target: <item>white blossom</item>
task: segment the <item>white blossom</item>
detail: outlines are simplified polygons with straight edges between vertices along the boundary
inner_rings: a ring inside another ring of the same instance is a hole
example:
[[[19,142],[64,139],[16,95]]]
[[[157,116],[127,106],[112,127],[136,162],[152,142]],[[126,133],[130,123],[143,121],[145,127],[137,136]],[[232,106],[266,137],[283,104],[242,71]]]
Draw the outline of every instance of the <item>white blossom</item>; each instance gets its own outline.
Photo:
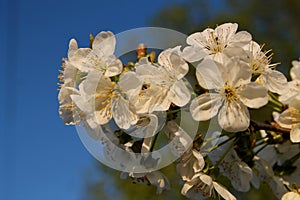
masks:
[[[183,59],[180,55],[179,47],[174,47],[176,48],[166,50],[161,53],[158,58],[158,65],[151,63],[145,58],[141,58],[140,60],[136,65],[136,73],[143,82],[143,88],[135,92],[130,99],[130,104],[133,109],[138,113],[151,113],[155,111],[165,111],[169,109],[171,103],[181,107],[186,105],[190,99],[190,92],[182,79],[188,71],[188,65]]]
[[[300,99],[300,66],[299,61],[293,61],[292,63],[293,67],[291,68],[290,73],[292,80],[288,82],[288,88],[284,91],[287,91],[279,97],[279,101],[285,104],[287,104],[294,107],[299,105]]]
[[[138,117],[129,107],[129,103],[128,101],[130,93],[137,88],[140,87],[140,81],[135,76],[134,72],[128,72],[121,75],[118,83],[110,81],[110,78],[103,76],[96,72],[90,72],[85,80],[80,84],[79,89],[81,91],[81,95],[76,95],[72,96],[73,100],[78,106],[82,104],[81,108],[85,113],[94,115],[96,122],[100,125],[106,124],[113,118],[119,128],[127,129],[138,121]],[[90,103],[87,103],[86,99],[92,99]]]
[[[236,198],[226,189],[218,183],[214,181],[211,177],[205,174],[200,172],[200,173],[195,174],[190,181],[185,182],[180,193],[187,197],[193,199],[197,200],[201,200],[206,198],[211,197],[214,199],[218,199],[221,197],[220,196],[226,200],[235,200]]]
[[[183,51],[183,55],[189,62],[193,62],[201,60],[202,58],[209,57],[214,60],[219,62],[223,62],[224,60],[233,56],[237,56],[244,57],[245,55],[244,51],[242,47],[249,43],[251,41],[252,37],[248,32],[244,31],[237,32],[238,25],[235,23],[226,23],[216,27],[215,30],[210,28],[205,29],[204,31],[191,34],[187,39],[187,44],[192,45],[187,47]]]
[[[191,114],[195,120],[202,121],[208,120],[218,114],[218,120],[219,124],[224,130],[232,132],[242,131],[248,128],[250,121],[249,111],[248,111],[247,107],[254,108],[259,108],[268,103],[268,96],[267,91],[264,87],[257,83],[251,82],[251,71],[247,64],[236,58],[232,58],[227,63],[223,64],[213,62],[211,59],[204,59],[197,67],[196,76],[201,87],[211,90],[213,92],[200,95],[192,100],[190,107]]]
[[[289,107],[289,108],[281,113],[277,121],[280,126],[291,129],[290,134],[290,138],[291,142],[295,143],[299,143],[300,141],[300,107],[297,108]],[[300,104],[298,105],[300,106]]]
[[[261,46],[252,40],[250,43],[243,48],[246,50],[248,56],[246,61],[249,65],[254,75],[258,75],[256,82],[260,83],[266,87],[266,88],[272,92],[280,94],[284,93],[287,86],[287,80],[283,73],[280,72],[274,69],[275,68],[277,64],[271,64],[271,58],[272,54],[270,55],[266,55],[270,52],[269,51],[263,52]]]
[[[149,183],[157,187],[157,191],[156,192],[157,194],[161,194],[163,190],[167,190],[170,189],[170,184],[168,179],[164,174],[159,171],[152,171],[154,172],[144,173],[128,173],[122,172],[120,176],[123,179],[127,178],[128,176],[132,178],[136,183],[142,183],[147,184]]]
[[[92,49],[88,48],[80,48],[74,52],[73,59],[72,57],[71,63],[82,72],[87,72],[95,71],[102,74],[107,77],[115,76],[121,73],[123,67],[121,61],[115,57],[114,53],[116,42],[115,37],[113,33],[109,31],[105,32],[103,31],[98,34],[94,39],[92,45]]]

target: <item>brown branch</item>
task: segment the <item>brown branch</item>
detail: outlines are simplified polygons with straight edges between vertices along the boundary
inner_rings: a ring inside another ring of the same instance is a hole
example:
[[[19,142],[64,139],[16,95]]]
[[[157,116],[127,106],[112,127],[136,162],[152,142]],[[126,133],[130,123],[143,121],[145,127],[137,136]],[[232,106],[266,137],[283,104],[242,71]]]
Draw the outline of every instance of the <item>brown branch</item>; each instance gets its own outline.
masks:
[[[291,129],[280,127],[275,126],[252,120],[251,119],[250,123],[255,129],[260,130],[264,130],[278,132],[285,134],[290,134]]]

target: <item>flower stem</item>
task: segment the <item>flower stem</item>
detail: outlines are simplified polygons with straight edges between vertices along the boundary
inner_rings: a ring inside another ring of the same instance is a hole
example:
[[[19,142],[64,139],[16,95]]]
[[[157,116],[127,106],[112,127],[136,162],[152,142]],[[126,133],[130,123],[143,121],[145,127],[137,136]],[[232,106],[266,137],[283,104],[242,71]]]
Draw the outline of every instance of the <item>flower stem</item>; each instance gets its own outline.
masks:
[[[214,151],[216,149],[221,146],[225,144],[234,138],[236,137],[234,136],[231,137],[224,141],[220,143],[219,144],[212,147],[207,151],[209,152]]]

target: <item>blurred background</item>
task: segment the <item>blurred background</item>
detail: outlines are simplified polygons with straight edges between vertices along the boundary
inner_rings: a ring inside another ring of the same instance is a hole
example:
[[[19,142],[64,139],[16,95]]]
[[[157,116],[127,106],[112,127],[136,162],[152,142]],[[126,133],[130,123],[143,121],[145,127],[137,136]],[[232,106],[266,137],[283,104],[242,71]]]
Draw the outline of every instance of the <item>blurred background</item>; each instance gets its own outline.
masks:
[[[90,33],[95,35],[102,30],[110,30],[116,34],[129,29],[147,26],[156,26],[173,29],[187,34],[227,22],[239,22],[239,30],[247,30],[253,35],[253,39],[261,44],[265,44],[265,50],[272,49],[274,53],[273,62],[281,62],[278,69],[288,75],[291,61],[300,58],[300,0],[267,0],[263,1],[255,0],[244,1],[240,0],[209,1],[193,0],[156,0],[140,1],[136,0],[128,1],[87,1],[81,2],[66,0],[41,1],[37,0],[0,0],[0,111],[0,199],[7,200],[18,200],[22,199],[39,200],[79,200],[90,199],[115,200],[140,199],[186,199],[180,195],[179,180],[176,175],[175,166],[171,165],[162,171],[170,178],[172,190],[164,192],[162,196],[155,195],[156,188],[151,186],[134,184],[129,180],[119,180],[119,173],[102,165],[91,156],[82,144],[74,127],[64,125],[58,116],[57,85],[57,77],[61,62],[61,58],[66,56],[67,49],[69,40],[74,37],[78,40],[79,46],[88,46]],[[263,184],[260,190],[252,190],[249,195],[239,194],[239,199],[252,199],[275,198],[268,195],[269,191]]]

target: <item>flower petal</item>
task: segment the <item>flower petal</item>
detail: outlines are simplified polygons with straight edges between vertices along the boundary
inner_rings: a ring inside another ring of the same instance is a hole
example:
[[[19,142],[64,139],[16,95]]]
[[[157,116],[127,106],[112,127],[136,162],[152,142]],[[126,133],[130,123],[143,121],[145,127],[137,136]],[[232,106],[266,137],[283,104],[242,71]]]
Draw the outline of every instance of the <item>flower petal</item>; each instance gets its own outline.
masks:
[[[182,54],[183,58],[189,62],[195,62],[200,60],[209,55],[207,50],[204,49],[198,46],[194,46],[196,45],[192,46],[188,46],[183,49],[183,53]]]
[[[71,39],[69,43],[68,56],[68,58],[74,57],[73,56],[76,50],[78,50],[78,45],[76,40],[75,39]]]
[[[229,200],[236,200],[236,198],[226,189],[222,186],[216,182],[213,182],[214,189],[219,193],[217,194],[220,194],[224,199]]]
[[[184,81],[180,80],[179,81],[175,81],[177,82],[171,86],[169,93],[168,91],[168,97],[167,97],[171,102],[180,107],[182,107],[184,106],[190,101],[191,95],[189,90],[185,84]]]
[[[127,94],[128,95],[135,91],[136,89],[140,89],[142,86],[142,81],[137,77],[136,73],[132,72],[121,73],[120,78],[118,84],[121,89],[121,91]]]
[[[223,87],[224,83],[224,78],[223,80],[222,75],[224,72],[224,68],[223,66],[219,64],[214,62],[213,60],[209,58],[205,58],[201,63],[199,63],[196,69],[196,75],[198,82],[203,88],[210,89],[217,89]]]
[[[267,89],[261,85],[257,83],[253,82],[250,83],[245,85],[241,87],[237,90],[237,94],[242,102],[248,107],[253,108],[259,108],[267,104],[268,102],[269,97],[268,96]]]
[[[172,67],[172,69],[176,71],[178,80],[184,77],[188,71],[189,67],[181,55],[180,46],[178,46],[176,47],[171,49],[167,49],[160,53],[160,54],[158,57],[158,63],[163,66],[166,67]]]
[[[242,131],[246,130],[249,126],[250,120],[250,116],[247,107],[240,102],[232,101],[226,101],[220,110],[218,117],[218,120],[220,127],[229,132],[235,132]]]
[[[280,72],[275,70],[268,70],[260,76],[262,80],[265,87],[269,90],[274,93],[282,94],[286,92],[287,84],[287,80],[283,73]]]
[[[288,128],[291,128],[292,124],[296,123],[300,123],[300,111],[291,107],[289,108],[280,114],[280,115],[277,122],[281,125],[280,126]]]
[[[103,56],[104,55],[109,56],[109,55],[113,55],[115,49],[116,41],[115,37],[113,33],[109,31],[105,32],[106,31],[102,31],[95,37],[92,46],[92,48],[96,50],[101,52]]]
[[[136,124],[136,123],[138,120],[138,116],[131,111],[129,107],[129,102],[122,97],[120,96],[118,100],[119,101],[116,101],[113,107],[113,114],[112,114],[115,121],[118,126],[123,129],[127,129],[131,127],[129,126]]]
[[[292,61],[292,63],[293,67],[291,68],[290,73],[292,80],[300,80],[300,61]]]
[[[113,55],[109,56],[106,60],[106,67],[107,65],[104,76],[110,77],[118,75],[122,72],[123,68],[122,62],[114,56]]]
[[[244,62],[235,57],[235,58],[230,59],[226,64],[225,66],[227,73],[223,74],[223,78],[224,80],[228,80],[229,85],[233,86],[238,87],[244,84],[246,84],[250,82],[252,73],[251,70],[248,65]]]
[[[290,138],[291,142],[295,143],[299,143],[300,141],[300,123],[296,123],[298,124],[293,124],[292,127],[292,129],[290,133]]]
[[[246,31],[240,31],[236,33],[233,37],[231,41],[233,44],[234,42],[234,46],[238,46],[241,47],[246,45],[249,44],[252,39],[252,38],[251,34]]]
[[[215,93],[212,93],[208,94],[203,94],[199,96],[192,100],[190,107],[190,111],[192,115],[193,118],[198,121],[204,121],[210,119],[216,115],[223,102],[223,101],[220,95]]]

